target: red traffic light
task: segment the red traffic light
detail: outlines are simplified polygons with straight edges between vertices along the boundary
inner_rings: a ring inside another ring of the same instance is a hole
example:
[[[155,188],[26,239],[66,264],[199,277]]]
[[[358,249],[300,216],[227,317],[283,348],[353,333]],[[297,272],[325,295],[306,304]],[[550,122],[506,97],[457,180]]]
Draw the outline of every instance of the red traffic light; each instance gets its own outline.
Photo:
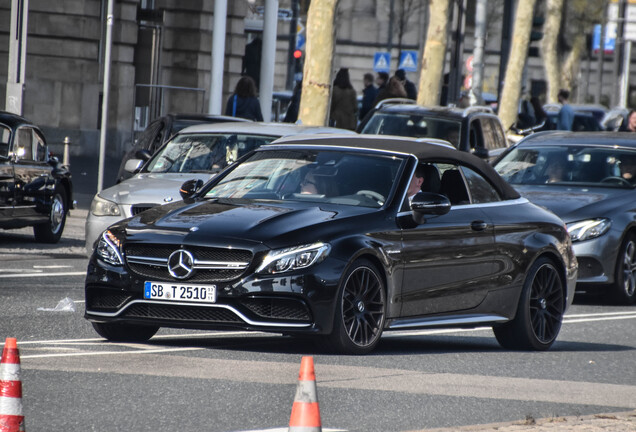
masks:
[[[302,51],[297,49],[297,50],[294,51],[293,55],[295,59],[300,59],[302,56]]]

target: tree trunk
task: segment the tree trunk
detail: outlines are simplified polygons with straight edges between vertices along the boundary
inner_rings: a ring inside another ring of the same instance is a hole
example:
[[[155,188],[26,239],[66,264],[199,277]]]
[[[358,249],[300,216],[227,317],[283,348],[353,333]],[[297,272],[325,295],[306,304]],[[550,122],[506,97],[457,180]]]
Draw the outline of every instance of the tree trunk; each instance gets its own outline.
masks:
[[[505,130],[508,131],[515,123],[517,119],[519,101],[522,82],[523,70],[527,56],[533,16],[533,9],[537,0],[524,0],[518,2],[515,16],[513,36],[511,43],[511,51],[506,70],[499,111],[499,116],[503,124]]]
[[[303,71],[303,83],[299,113],[299,118],[303,125],[320,126],[326,125],[329,115],[332,63],[335,38],[335,19],[338,0],[312,0],[308,12],[306,31],[307,36],[305,56]]]
[[[546,103],[556,103],[559,90],[564,86],[561,85],[560,64],[557,49],[557,41],[559,36],[564,4],[564,0],[548,0],[547,5],[546,18],[544,28],[544,34],[542,46],[542,55],[546,72],[547,84],[547,88]]]
[[[577,77],[579,73],[582,54],[585,47],[585,34],[581,33],[575,36],[571,50],[568,54],[563,64],[562,73],[560,77],[560,81],[565,89],[569,89],[573,95],[578,91],[578,87],[579,81]]]
[[[449,4],[451,0],[430,0],[429,5],[429,21],[426,42],[422,57],[418,93],[417,103],[421,105],[436,105],[440,103],[440,97],[446,53],[447,36]]]

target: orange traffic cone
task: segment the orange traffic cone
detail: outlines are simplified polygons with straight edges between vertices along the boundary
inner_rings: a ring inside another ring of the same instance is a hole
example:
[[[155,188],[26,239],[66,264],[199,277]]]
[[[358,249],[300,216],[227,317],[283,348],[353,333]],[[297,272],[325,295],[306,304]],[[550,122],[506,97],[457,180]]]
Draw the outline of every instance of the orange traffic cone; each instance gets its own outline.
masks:
[[[16,338],[6,338],[5,344],[0,363],[0,432],[20,432],[25,430],[24,423],[24,417],[22,414],[22,387],[20,379],[21,372],[19,354]]]
[[[302,357],[296,393],[292,409],[288,432],[320,432],[322,431],[315,379],[313,357],[305,356]]]

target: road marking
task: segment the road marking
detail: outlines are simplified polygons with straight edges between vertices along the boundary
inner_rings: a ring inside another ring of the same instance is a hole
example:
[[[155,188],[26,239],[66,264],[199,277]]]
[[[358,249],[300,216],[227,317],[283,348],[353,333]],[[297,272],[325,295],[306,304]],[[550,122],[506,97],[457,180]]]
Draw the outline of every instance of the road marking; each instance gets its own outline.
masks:
[[[36,269],[47,269],[66,268],[73,268],[73,266],[67,265],[33,265],[33,268]]]
[[[452,373],[430,373],[413,370],[317,363],[316,368],[318,388],[394,392],[418,395],[438,395],[454,397],[466,397],[496,400],[510,400],[584,405],[636,409],[636,385],[534,378],[506,377]],[[199,356],[192,357],[177,355],[167,359],[165,355],[144,352],[143,359],[131,357],[112,362],[112,357],[95,355],[89,363],[79,356],[57,356],[65,358],[56,361],[46,358],[26,358],[22,363],[22,369],[91,373],[156,376],[167,378],[186,378],[202,380],[216,380],[247,383],[285,385],[295,384],[298,373],[298,364],[291,362],[207,358]]]
[[[17,274],[4,274],[0,275],[0,278],[18,278],[37,277],[41,277],[45,276],[47,277],[70,276],[75,276],[86,275],[86,270],[81,272],[63,272],[43,273]]]

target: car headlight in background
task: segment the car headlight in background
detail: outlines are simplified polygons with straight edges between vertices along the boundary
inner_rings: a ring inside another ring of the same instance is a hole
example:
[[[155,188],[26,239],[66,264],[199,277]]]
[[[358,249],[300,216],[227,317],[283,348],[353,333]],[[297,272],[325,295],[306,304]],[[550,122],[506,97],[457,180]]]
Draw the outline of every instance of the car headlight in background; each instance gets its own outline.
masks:
[[[101,196],[96,195],[91,203],[90,212],[92,214],[95,216],[121,216],[121,212],[119,206],[115,202],[99,197]]]
[[[291,271],[309,267],[318,262],[322,261],[328,254],[330,250],[330,245],[323,243],[314,243],[316,244],[304,245],[271,251],[267,254],[257,272],[273,274]]]
[[[611,225],[611,219],[601,218],[599,219],[591,219],[567,224],[568,231],[573,242],[589,240],[596,238],[606,233],[609,229]]]
[[[94,251],[100,259],[112,265],[123,265],[123,258],[121,252],[121,242],[117,237],[108,230],[101,235],[101,236]]]

